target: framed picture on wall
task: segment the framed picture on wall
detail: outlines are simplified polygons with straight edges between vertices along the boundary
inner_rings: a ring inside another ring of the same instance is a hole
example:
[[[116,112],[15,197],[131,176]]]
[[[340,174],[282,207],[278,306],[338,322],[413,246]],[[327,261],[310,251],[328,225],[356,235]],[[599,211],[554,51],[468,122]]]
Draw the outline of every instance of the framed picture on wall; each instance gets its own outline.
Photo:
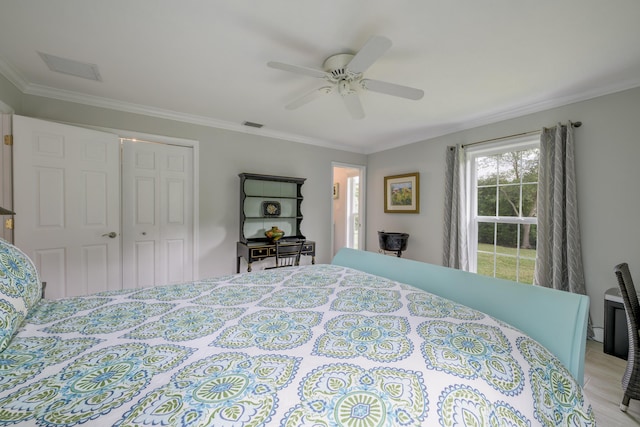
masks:
[[[388,176],[384,178],[384,213],[419,213],[419,172],[400,175]]]

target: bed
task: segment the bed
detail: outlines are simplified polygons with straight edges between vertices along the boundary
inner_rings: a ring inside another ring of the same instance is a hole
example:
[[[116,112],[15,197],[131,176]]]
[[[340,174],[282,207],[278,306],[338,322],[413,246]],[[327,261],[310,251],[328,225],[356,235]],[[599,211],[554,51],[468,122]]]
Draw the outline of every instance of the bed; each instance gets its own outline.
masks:
[[[346,266],[322,264],[243,273],[176,285],[118,291],[58,300],[39,299],[39,281],[33,264],[17,249],[2,242],[0,254],[0,322],[4,330],[0,338],[0,425],[231,426],[383,426],[466,425],[480,426],[595,425],[593,411],[578,382],[561,361],[537,341],[499,319],[415,287]]]

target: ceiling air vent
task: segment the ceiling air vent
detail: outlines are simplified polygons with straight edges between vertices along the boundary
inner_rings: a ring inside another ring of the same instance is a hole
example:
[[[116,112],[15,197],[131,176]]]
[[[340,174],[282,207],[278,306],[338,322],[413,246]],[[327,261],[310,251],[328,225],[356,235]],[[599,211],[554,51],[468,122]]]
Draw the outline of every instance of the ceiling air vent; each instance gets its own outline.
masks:
[[[96,81],[102,81],[97,65],[86,63],[38,52],[40,56],[47,65],[50,70],[61,73]]]
[[[262,124],[253,122],[246,121],[242,123],[245,126],[257,128],[261,128],[265,125]]]

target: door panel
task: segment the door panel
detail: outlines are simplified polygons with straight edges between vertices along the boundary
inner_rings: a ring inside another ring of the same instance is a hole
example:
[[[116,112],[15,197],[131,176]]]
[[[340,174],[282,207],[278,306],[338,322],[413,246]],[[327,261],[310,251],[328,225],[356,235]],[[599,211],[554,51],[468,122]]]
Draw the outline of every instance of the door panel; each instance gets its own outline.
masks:
[[[189,147],[130,141],[123,141],[123,182],[131,182],[135,185],[123,186],[123,264],[124,282],[126,287],[143,287],[193,280],[193,178],[191,174],[193,167],[193,149]]]
[[[41,275],[41,280],[47,282],[46,298],[58,298],[121,288],[120,249],[119,238],[105,237],[109,232],[120,232],[120,174],[119,141],[116,135],[19,116],[13,116],[14,152],[14,176],[15,244],[33,258]]]

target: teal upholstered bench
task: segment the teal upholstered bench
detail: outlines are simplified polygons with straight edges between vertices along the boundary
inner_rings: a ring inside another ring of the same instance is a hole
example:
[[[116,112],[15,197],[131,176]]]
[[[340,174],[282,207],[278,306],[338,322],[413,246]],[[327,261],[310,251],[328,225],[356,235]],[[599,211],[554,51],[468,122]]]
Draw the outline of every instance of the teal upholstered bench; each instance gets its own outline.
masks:
[[[586,296],[484,276],[436,265],[369,252],[343,248],[333,257],[332,264],[348,267],[405,283],[460,303],[483,312],[512,325],[531,336],[558,357],[579,382],[583,384],[585,351],[589,302],[589,298]]]

